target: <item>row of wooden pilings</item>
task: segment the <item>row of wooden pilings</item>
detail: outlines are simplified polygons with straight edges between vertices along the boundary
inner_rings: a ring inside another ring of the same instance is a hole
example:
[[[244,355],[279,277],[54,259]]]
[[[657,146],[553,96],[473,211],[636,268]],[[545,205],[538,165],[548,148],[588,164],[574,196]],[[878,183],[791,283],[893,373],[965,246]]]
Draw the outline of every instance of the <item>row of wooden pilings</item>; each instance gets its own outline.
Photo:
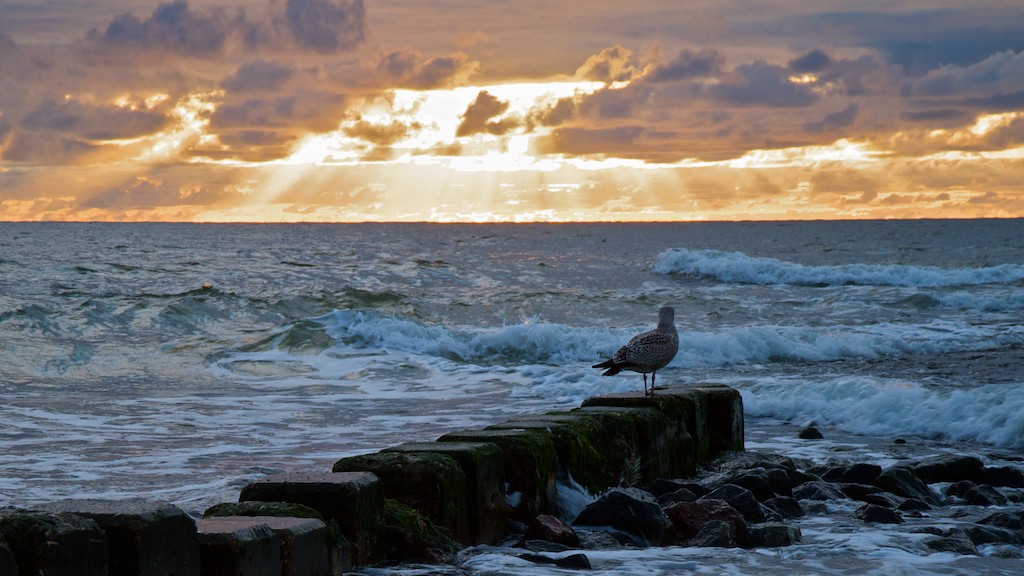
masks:
[[[593,495],[623,483],[644,485],[661,478],[685,478],[694,475],[699,465],[724,450],[743,450],[743,405],[738,391],[721,385],[660,387],[656,395],[621,394],[593,397],[574,410],[522,416],[479,430],[453,431],[432,442],[413,442],[337,461],[332,471],[298,472],[264,477],[245,486],[238,501],[254,510],[299,506],[316,512],[315,516],[212,515],[196,520],[174,505],[134,501],[67,500],[30,510],[10,509],[0,510],[0,576],[31,574],[90,576],[150,574],[171,575],[328,575],[401,557],[383,533],[386,502],[397,502],[445,529],[462,546],[499,543],[513,526],[541,514],[558,514],[559,491],[575,484]]]

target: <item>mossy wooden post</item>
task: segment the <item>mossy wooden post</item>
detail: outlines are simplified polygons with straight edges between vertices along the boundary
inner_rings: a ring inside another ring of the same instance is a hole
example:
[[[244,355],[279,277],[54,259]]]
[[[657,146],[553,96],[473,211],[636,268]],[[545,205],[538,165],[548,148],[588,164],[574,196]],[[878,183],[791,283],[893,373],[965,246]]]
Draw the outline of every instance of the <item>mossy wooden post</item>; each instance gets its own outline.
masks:
[[[702,397],[708,409],[707,423],[710,440],[711,456],[726,450],[743,451],[745,447],[744,430],[744,415],[742,397],[736,389],[722,385],[693,386],[691,389]]]
[[[505,423],[491,426],[487,429],[522,429],[542,431],[548,434],[554,443],[558,459],[556,471],[560,481],[567,483],[570,477],[590,492],[596,494],[617,483],[619,476],[618,469],[622,462],[616,459],[612,444],[600,422],[595,418],[580,413],[568,412],[553,412],[544,414],[519,416]]]
[[[681,478],[690,477],[696,474],[698,462],[705,461],[710,453],[710,446],[705,419],[696,396],[691,391],[680,395],[660,390],[655,396],[648,396],[638,393],[612,394],[589,398],[582,403],[583,408],[602,406],[657,409],[665,415],[664,434],[665,442],[651,458],[651,470],[656,476],[666,478]],[[697,437],[698,433],[702,438],[704,446],[701,450]]]
[[[468,493],[467,500],[472,544],[497,544],[507,533],[508,506],[505,500],[505,483],[503,454],[498,445],[490,442],[411,442],[383,450],[386,452],[423,453],[435,453],[450,456],[460,465],[466,478]]]
[[[428,453],[381,452],[340,459],[333,467],[333,472],[372,472],[380,479],[385,497],[393,499],[417,510],[436,524],[449,530],[454,538],[464,546],[473,545],[467,508],[467,484],[465,474],[456,460],[444,454]]]
[[[509,503],[511,518],[525,522],[540,514],[556,514],[557,501],[555,468],[557,458],[554,444],[548,434],[538,431],[518,429],[503,430],[469,430],[450,433],[439,437],[438,442],[491,442],[498,445],[503,455],[506,499]]]
[[[592,406],[577,408],[574,412],[592,416],[602,423],[608,436],[614,438],[627,438],[631,444],[628,454],[621,460],[613,463],[620,476],[618,484],[631,485],[651,482],[661,476],[667,445],[665,417],[663,413],[654,408],[613,407],[609,406]],[[640,472],[638,477],[632,477],[636,472]]]

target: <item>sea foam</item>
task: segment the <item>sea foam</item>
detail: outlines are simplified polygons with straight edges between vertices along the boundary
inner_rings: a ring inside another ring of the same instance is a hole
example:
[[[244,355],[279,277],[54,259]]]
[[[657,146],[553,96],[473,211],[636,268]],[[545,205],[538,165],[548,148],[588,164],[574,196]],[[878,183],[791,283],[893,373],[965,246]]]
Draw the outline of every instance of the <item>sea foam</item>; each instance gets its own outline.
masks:
[[[654,266],[654,272],[661,274],[689,275],[712,278],[727,282],[757,284],[780,284],[822,286],[861,285],[927,287],[950,286],[972,286],[1016,282],[1024,279],[1024,265],[1011,264],[974,268],[946,268],[908,265],[856,264],[818,266],[805,265],[772,258],[750,256],[741,252],[683,249],[669,249],[659,255]]]

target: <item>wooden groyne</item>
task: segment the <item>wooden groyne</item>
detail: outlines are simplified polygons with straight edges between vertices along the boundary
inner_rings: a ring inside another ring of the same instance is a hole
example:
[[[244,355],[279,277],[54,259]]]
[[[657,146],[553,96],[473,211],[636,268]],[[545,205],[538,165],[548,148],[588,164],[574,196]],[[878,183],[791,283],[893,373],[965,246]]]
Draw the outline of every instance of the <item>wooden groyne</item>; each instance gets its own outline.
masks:
[[[647,398],[640,393],[597,396],[573,410],[523,416],[480,430],[453,431],[432,442],[416,442],[390,447],[377,453],[340,459],[330,471],[290,473],[265,477],[243,488],[238,503],[214,506],[198,521],[172,505],[135,501],[63,501],[30,510],[0,509],[0,576],[43,573],[50,576],[173,574],[177,576],[233,574],[256,575],[336,575],[354,566],[433,557],[443,560],[446,541],[463,546],[498,543],[539,515],[558,515],[559,490],[576,483],[592,494],[623,484],[647,485],[659,479],[692,477],[700,465],[724,450],[744,450],[742,397],[729,386],[673,386]]]

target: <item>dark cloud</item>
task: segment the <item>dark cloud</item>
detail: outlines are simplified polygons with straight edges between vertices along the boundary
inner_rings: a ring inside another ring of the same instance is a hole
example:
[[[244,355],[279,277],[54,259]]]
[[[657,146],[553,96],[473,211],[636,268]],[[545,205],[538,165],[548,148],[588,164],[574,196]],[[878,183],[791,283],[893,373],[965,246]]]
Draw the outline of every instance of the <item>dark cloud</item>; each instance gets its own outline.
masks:
[[[344,113],[347,101],[344,95],[322,91],[306,91],[278,97],[256,98],[222,103],[211,116],[211,128],[215,131],[226,129],[260,127],[321,132],[336,129]]]
[[[707,77],[719,75],[726,59],[719,51],[707,49],[696,52],[684,48],[675,59],[664,65],[656,66],[653,71],[645,77],[650,81],[655,82],[663,82],[683,80],[700,77]]]
[[[832,63],[832,59],[823,51],[819,49],[815,49],[789,61],[788,67],[795,72],[802,73],[810,73],[819,72],[826,69]]]
[[[624,126],[609,128],[593,129],[570,127],[556,129],[551,135],[543,139],[539,146],[542,152],[546,153],[576,155],[586,155],[601,154],[631,156],[638,139],[645,129],[641,126]]]
[[[293,76],[294,71],[290,66],[273,61],[261,60],[252,60],[241,65],[235,73],[224,80],[223,86],[230,90],[243,92],[256,91],[272,91],[278,89]]]
[[[1004,93],[1024,90],[1024,52],[1005,51],[991,55],[984,59],[965,66],[947,65],[933,70],[914,82],[913,93],[917,95],[932,96],[967,95],[987,94],[995,92]]]
[[[463,53],[427,58],[417,51],[408,49],[391,52],[383,57],[378,65],[379,69],[395,87],[422,89],[432,89],[462,84],[478,71],[480,65]]]
[[[857,104],[852,103],[844,109],[838,112],[827,114],[821,121],[806,123],[804,125],[804,130],[813,133],[820,133],[842,128],[846,128],[854,124],[860,109]]]
[[[577,105],[574,98],[561,98],[551,106],[542,110],[536,115],[535,119],[540,125],[547,126],[558,126],[570,120],[576,115]]]
[[[720,83],[712,85],[708,88],[708,93],[714,98],[726,104],[741,106],[799,107],[812,105],[820,98],[806,85],[793,83],[789,79],[790,73],[786,68],[759,60],[749,64],[743,64],[736,67],[731,74]]]
[[[149,18],[141,19],[129,12],[118,16],[101,32],[94,29],[89,34],[90,39],[116,46],[127,46],[166,50],[180,54],[200,57],[222,52],[237,23],[220,9],[198,11],[190,9],[185,0],[176,0],[172,2],[160,4]]]
[[[285,26],[297,45],[322,53],[329,54],[352,49],[365,40],[366,32],[366,11],[362,0],[343,1],[321,0],[287,0],[283,16]]]
[[[488,132],[494,134],[501,134],[507,132],[511,127],[507,122],[495,121],[493,119],[505,113],[509,107],[509,103],[501,100],[486,91],[481,91],[475,100],[467,108],[457,129],[456,135],[461,137],[479,133]]]
[[[376,145],[389,146],[408,136],[411,129],[418,129],[419,125],[411,126],[398,121],[393,121],[387,124],[376,124],[360,119],[344,127],[345,134],[351,137],[361,139]]]
[[[590,57],[576,72],[577,77],[588,80],[606,83],[628,81],[639,75],[642,70],[634,60],[632,51],[619,45],[603,49],[599,54]]]

